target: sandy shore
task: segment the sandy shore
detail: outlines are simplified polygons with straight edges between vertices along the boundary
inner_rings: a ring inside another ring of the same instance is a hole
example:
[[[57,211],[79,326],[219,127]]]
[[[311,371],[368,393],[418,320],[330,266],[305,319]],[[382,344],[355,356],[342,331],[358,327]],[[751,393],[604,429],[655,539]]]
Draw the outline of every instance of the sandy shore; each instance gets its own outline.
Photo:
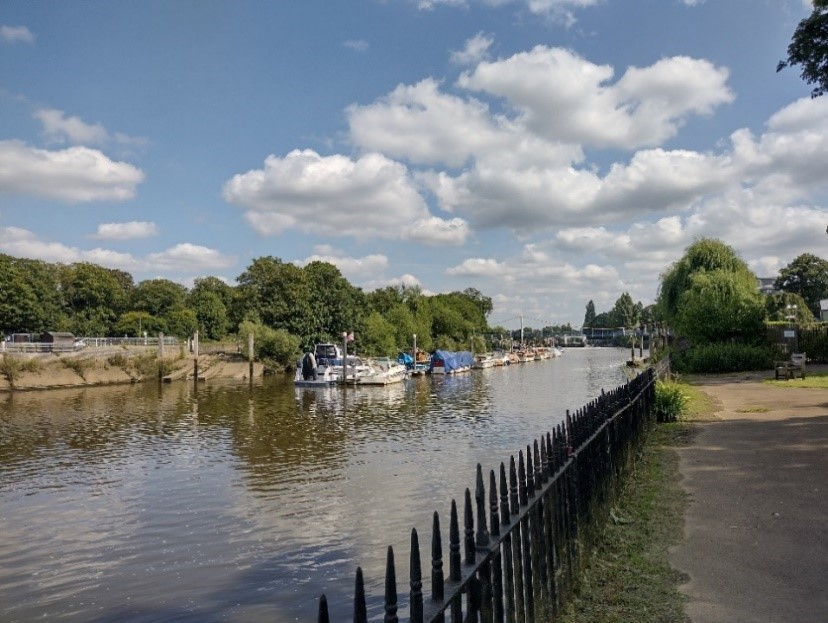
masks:
[[[97,349],[88,348],[74,353],[4,354],[0,360],[0,391],[19,391],[131,383],[158,379],[157,354],[155,348],[131,348],[112,347]],[[228,354],[209,354],[200,356],[198,360],[198,374],[200,379],[208,380],[214,378],[247,379],[250,375],[249,364],[244,357]],[[168,380],[193,379],[196,363],[192,354],[176,350],[164,358],[164,379]],[[262,376],[263,365],[254,361],[253,377]]]

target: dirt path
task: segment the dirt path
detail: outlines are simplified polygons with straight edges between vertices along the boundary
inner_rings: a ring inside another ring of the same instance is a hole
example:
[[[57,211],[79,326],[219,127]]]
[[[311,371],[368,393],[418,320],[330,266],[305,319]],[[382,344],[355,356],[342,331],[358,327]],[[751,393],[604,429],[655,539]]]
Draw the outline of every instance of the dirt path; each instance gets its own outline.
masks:
[[[679,451],[683,485],[692,497],[686,518],[684,542],[671,554],[671,563],[691,578],[683,588],[689,599],[687,611],[694,623],[825,623],[828,619],[828,420],[828,390],[778,388],[762,383],[758,375],[693,378],[693,382],[722,405],[712,421],[701,423],[693,443]]]

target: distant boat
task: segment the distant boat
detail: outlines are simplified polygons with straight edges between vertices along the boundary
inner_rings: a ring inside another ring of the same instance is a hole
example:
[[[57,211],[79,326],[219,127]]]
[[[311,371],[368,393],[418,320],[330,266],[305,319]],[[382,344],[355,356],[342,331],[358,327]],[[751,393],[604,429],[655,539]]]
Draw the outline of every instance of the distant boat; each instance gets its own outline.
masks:
[[[441,350],[435,350],[431,357],[430,370],[432,374],[453,374],[468,371],[470,370],[474,361],[472,354],[468,351],[460,351],[456,352]]]

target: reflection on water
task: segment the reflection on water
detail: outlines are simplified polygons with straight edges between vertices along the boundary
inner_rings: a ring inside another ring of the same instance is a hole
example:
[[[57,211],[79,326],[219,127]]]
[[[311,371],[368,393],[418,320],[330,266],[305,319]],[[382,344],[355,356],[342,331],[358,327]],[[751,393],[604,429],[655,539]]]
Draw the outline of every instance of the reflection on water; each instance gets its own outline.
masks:
[[[390,387],[295,389],[288,378],[270,378],[253,382],[147,384],[0,395],[0,621],[30,621],[40,617],[66,621],[313,621],[319,594],[326,592],[333,615],[350,617],[354,570],[361,564],[370,593],[381,594],[386,546],[393,545],[404,569],[411,527],[428,536],[434,509],[446,513],[451,501],[473,485],[477,462],[488,472],[557,424],[568,409],[577,409],[607,388],[622,384],[625,349],[568,350],[561,359],[476,371],[455,377],[418,377]]]

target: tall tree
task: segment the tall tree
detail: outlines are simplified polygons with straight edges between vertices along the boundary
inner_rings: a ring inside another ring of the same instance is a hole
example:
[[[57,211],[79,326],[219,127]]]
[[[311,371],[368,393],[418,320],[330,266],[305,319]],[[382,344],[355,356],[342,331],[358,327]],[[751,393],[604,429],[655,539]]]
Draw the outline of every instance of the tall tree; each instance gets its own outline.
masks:
[[[786,60],[778,61],[777,72],[789,66],[801,66],[800,76],[809,85],[816,84],[811,93],[811,97],[820,97],[828,91],[828,0],[813,0],[813,10],[810,16],[800,21],[793,35],[787,50],[788,55]]]
[[[304,349],[312,345],[320,325],[316,310],[310,304],[311,297],[306,274],[303,269],[274,257],[269,256],[254,259],[253,263],[236,279],[239,283],[238,291],[247,316],[258,317],[263,325],[276,329],[282,329],[299,338]]]
[[[828,261],[809,253],[805,253],[800,255],[789,264],[780,270],[780,274],[775,283],[775,287],[782,291],[800,295],[806,302],[813,315],[819,316],[819,302],[823,299],[828,299]]]
[[[76,335],[95,336],[103,336],[110,335],[119,316],[126,310],[128,297],[121,279],[120,271],[116,272],[90,263],[77,263],[64,267],[61,277],[62,288],[66,303],[71,313],[71,328]]]
[[[595,321],[596,315],[595,306],[593,300],[589,300],[586,306],[586,310],[584,319],[583,323],[583,327],[592,327]]]
[[[616,301],[613,310],[613,316],[616,318],[619,325],[625,328],[631,328],[637,326],[640,320],[640,312],[633,301],[632,297],[628,292],[624,292]]]

